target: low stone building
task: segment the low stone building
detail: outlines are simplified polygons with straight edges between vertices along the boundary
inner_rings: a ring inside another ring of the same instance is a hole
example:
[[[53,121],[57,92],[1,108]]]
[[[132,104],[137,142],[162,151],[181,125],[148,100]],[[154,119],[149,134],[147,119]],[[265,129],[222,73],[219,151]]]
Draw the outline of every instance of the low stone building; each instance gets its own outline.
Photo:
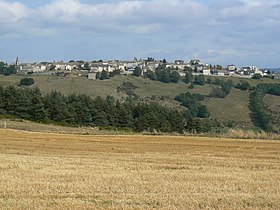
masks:
[[[88,79],[92,80],[96,80],[97,73],[95,72],[89,72],[88,75]]]

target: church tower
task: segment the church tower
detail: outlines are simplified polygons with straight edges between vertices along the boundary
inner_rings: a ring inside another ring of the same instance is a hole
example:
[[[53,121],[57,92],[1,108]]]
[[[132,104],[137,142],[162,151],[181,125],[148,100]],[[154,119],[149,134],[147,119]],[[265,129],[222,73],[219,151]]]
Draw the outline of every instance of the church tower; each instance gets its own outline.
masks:
[[[19,64],[19,61],[18,56],[17,56],[15,64],[16,69],[17,68]]]

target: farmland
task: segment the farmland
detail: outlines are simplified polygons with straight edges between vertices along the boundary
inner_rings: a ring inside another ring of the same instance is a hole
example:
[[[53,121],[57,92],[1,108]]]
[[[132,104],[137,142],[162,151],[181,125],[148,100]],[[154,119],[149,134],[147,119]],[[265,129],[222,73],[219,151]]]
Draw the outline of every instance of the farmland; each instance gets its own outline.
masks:
[[[10,209],[88,209],[92,208],[105,209],[200,209],[280,209],[280,204],[280,141],[240,140],[201,137],[149,136],[135,135],[131,136],[59,134],[0,129],[0,175],[0,206]]]

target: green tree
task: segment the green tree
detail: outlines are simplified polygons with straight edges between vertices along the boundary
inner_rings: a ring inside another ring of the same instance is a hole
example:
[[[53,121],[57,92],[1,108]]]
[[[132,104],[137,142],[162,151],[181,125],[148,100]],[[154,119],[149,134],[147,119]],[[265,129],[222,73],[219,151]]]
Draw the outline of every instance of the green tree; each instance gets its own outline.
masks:
[[[204,86],[205,84],[205,79],[204,75],[197,75],[199,76],[195,76],[194,80],[194,84]]]
[[[4,100],[4,96],[5,90],[0,84],[0,114],[5,114],[6,110],[5,112]]]
[[[262,75],[260,74],[253,74],[255,75],[251,78],[254,79],[261,79],[262,77]]]
[[[263,99],[266,94],[270,94],[280,96],[280,84],[273,84],[261,83],[263,84],[258,84],[254,91],[254,92],[251,93],[250,98],[250,106],[252,121],[257,126],[266,131],[272,132],[275,131],[272,125],[272,119],[267,109],[267,105],[265,103]],[[280,131],[278,125],[278,132]],[[276,131],[277,133],[277,128]]]
[[[132,102],[127,101],[126,102],[122,104],[119,102],[117,103],[118,117],[118,126],[121,127],[133,127],[133,121],[134,123],[133,116],[133,107],[131,103]]]
[[[70,111],[69,110],[65,96],[63,96],[60,92],[54,91],[53,90],[50,94],[46,95],[45,100],[45,108],[48,114],[48,118],[56,122],[65,123],[73,123],[74,117],[74,113]]]
[[[1,61],[0,64],[0,74],[4,74],[5,70],[5,69],[6,64],[5,63]]]
[[[29,92],[21,90],[17,96],[17,102],[16,107],[14,111],[14,115],[19,117],[23,119],[32,119],[31,98],[30,94],[27,93]]]
[[[154,72],[150,70],[148,70],[146,74],[146,77],[152,80],[157,80],[157,74]]]
[[[120,75],[121,71],[118,69],[115,70],[111,72],[109,72],[109,77],[113,77],[119,75]]]
[[[194,84],[192,82],[188,87],[188,89],[194,89]]]
[[[249,89],[250,85],[250,83],[248,81],[244,80],[240,80],[238,84],[236,85],[236,89],[237,88],[244,91]]]
[[[190,71],[186,71],[185,77],[184,80],[185,83],[188,84],[191,82],[192,82],[193,78],[192,72]]]
[[[25,86],[30,86],[34,84],[35,84],[35,82],[33,78],[24,78],[20,80],[20,85]]]
[[[99,78],[100,80],[104,80],[109,79],[109,75],[107,71],[103,70],[102,71]]]
[[[15,115],[16,115],[16,113],[15,111],[18,105],[19,92],[18,92],[14,86],[9,86],[5,88],[4,93],[4,98],[3,96],[4,102],[4,108],[8,114]]]
[[[180,74],[176,71],[172,71],[169,76],[170,78],[170,82],[174,83],[178,83],[179,82],[181,77],[180,78]]]
[[[225,96],[229,94],[231,90],[233,83],[232,81],[228,80],[227,82],[223,82],[221,85],[221,89],[225,94]]]
[[[43,98],[38,95],[34,95],[31,100],[31,115],[32,120],[41,122],[47,120],[47,112],[44,106]]]
[[[16,72],[16,67],[13,65],[11,65],[7,67],[4,67],[4,75],[7,76],[12,75],[10,74],[15,74]]]
[[[212,82],[213,82],[211,77],[208,77],[206,81],[207,84],[212,84]]]
[[[191,67],[185,66],[183,71],[186,72],[192,72],[193,70]]]
[[[226,95],[225,94],[220,87],[214,87],[210,93],[209,92],[209,97],[216,98],[225,98]]]
[[[202,118],[206,118],[210,117],[210,113],[206,107],[205,105],[200,105],[198,106],[197,117]]]
[[[137,77],[140,77],[142,74],[142,69],[141,68],[137,66],[137,68],[136,66],[133,72],[133,75]]]
[[[91,125],[92,120],[91,111],[92,102],[90,98],[88,96],[84,95],[80,95],[70,94],[66,99],[66,103],[67,103],[69,108],[68,109],[72,114],[72,124],[83,125]]]
[[[160,70],[157,70],[156,72],[158,80],[165,83],[169,83],[170,81],[170,72],[168,70],[164,69]]]
[[[111,113],[107,113],[106,110],[108,110],[108,104],[106,100],[99,96],[98,96],[93,100],[93,104],[94,110],[93,108],[92,113],[93,121],[94,125],[101,126],[106,126],[110,125],[109,121],[108,120],[108,115]]]
[[[90,70],[90,66],[88,62],[87,61],[84,65],[84,69],[86,70]]]

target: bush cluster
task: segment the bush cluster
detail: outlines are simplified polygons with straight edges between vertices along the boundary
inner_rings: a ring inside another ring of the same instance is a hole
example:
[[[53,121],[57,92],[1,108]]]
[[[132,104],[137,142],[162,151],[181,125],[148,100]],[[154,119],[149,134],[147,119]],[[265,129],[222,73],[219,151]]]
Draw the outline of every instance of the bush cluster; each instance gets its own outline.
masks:
[[[30,89],[22,89],[10,86],[6,88],[0,87],[0,113],[9,115],[24,119],[41,122],[50,122],[63,125],[80,126],[97,126],[104,127],[127,128],[131,129],[135,131],[154,130],[165,132],[184,132],[185,128],[185,120],[182,112],[153,103],[148,104],[144,103],[136,103],[131,100],[127,100],[123,102],[116,100],[111,96],[109,96],[105,99],[101,97],[97,97],[93,99],[85,95],[77,95],[73,94],[66,96],[62,95],[60,92],[54,91],[46,95],[42,95],[38,88]]]
[[[166,83],[177,83],[179,82],[181,78],[180,75],[177,70],[170,68],[166,68],[165,65],[159,65],[156,69],[156,71],[155,72],[148,70],[145,74],[146,77],[152,80],[154,80]]]
[[[181,104],[181,105],[189,109],[184,114],[187,119],[196,118],[206,118],[210,116],[210,112],[207,110],[206,106],[201,104],[201,103],[199,102],[204,100],[204,96],[200,94],[192,94],[188,92],[184,93],[182,93],[176,96],[175,99],[176,100],[182,103]]]
[[[280,84],[269,84],[263,83],[265,84],[260,84],[256,87],[254,92],[251,93],[250,98],[250,110],[252,111],[252,115],[253,121],[255,124],[261,128],[266,131],[274,131],[271,124],[271,118],[267,110],[267,107],[263,99],[266,94],[270,94],[280,96]]]

